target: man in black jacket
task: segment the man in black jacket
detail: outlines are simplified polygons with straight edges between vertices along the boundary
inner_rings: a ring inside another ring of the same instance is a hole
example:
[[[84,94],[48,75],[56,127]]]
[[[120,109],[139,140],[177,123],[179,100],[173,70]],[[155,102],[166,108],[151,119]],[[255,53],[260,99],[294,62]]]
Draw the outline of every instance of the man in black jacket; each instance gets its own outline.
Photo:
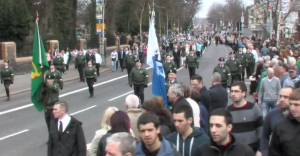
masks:
[[[207,110],[208,114],[211,112],[211,99],[208,91],[206,87],[204,86],[202,76],[198,74],[194,75],[191,79],[191,83],[194,90],[199,91],[201,95],[200,102],[204,105]]]
[[[86,144],[84,134],[82,127],[81,128],[82,123],[73,117],[68,115],[67,113],[68,111],[68,107],[67,103],[62,101],[59,101],[55,103],[53,110],[53,114],[55,119],[51,123],[49,135],[48,150],[48,156],[86,156]]]
[[[124,61],[126,54],[125,53],[125,49],[124,47],[124,51],[121,47],[120,50],[118,53],[118,62],[116,68],[117,69],[118,68],[118,64],[120,64],[121,71],[123,72],[124,67],[125,63]]]
[[[174,84],[173,84],[169,87],[167,95],[169,100],[172,104],[169,108],[169,110],[170,110],[172,114],[176,108],[181,105],[188,105],[190,108],[190,105],[188,101],[184,98],[184,90],[182,84],[176,83]]]
[[[300,150],[299,146],[300,142],[300,98],[300,88],[297,89],[296,89],[290,94],[289,99],[289,103],[290,105],[289,109],[290,111],[288,117],[285,118],[278,123],[273,131],[271,142],[269,148],[269,156],[299,156],[300,154]]]
[[[176,63],[176,68],[179,69],[180,67],[180,51],[177,46],[175,46],[173,52],[173,58],[175,65]],[[168,54],[168,51],[167,52]]]
[[[92,64],[95,64],[96,60],[95,55],[93,54],[91,49],[88,49],[88,52],[86,54],[86,63],[90,61],[92,61]]]
[[[220,74],[216,72],[212,74],[212,86],[208,91],[210,96],[211,102],[211,111],[212,111],[219,108],[226,108],[228,103],[228,93],[227,91],[221,84],[222,79]]]
[[[230,133],[233,127],[232,124],[232,116],[230,112],[224,108],[220,108],[211,112],[210,119],[210,125],[211,141],[201,145],[198,154],[198,156],[255,156],[255,154],[251,148],[249,146],[242,143],[236,141],[234,136]]]

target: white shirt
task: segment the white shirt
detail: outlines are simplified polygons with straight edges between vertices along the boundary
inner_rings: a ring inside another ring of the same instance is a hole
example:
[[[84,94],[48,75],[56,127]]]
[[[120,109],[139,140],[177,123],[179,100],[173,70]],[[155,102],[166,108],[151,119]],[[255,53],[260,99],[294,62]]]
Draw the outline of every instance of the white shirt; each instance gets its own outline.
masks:
[[[63,131],[62,129],[63,133],[68,125],[69,125],[71,118],[67,113],[62,119],[58,120],[58,127],[57,127],[59,131],[60,123],[61,120],[63,127]]]
[[[193,100],[190,98],[186,98],[186,99],[189,103],[192,109],[193,109],[193,113],[194,125],[196,127],[200,127],[200,108],[198,104]]]
[[[255,64],[256,63],[258,59],[258,55],[256,51],[257,50],[251,50],[251,54],[252,53],[255,60]]]
[[[95,55],[96,63],[98,64],[102,64],[102,59],[100,54],[96,53]]]

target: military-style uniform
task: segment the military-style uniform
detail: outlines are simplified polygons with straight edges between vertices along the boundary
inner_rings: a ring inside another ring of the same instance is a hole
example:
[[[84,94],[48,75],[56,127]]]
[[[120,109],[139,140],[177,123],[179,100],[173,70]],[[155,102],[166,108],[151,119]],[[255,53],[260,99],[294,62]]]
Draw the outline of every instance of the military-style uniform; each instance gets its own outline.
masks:
[[[131,88],[133,83],[134,89],[134,94],[140,98],[141,104],[143,104],[144,100],[144,88],[147,88],[148,86],[148,73],[146,69],[142,67],[138,68],[139,67],[134,67],[131,72],[130,75],[130,86]]]
[[[177,70],[176,66],[174,62],[171,61],[167,62],[169,61],[163,63],[163,68],[165,73],[165,77],[166,79],[164,80],[167,80],[168,76],[169,73],[174,72],[175,72],[176,74]]]
[[[14,79],[14,75],[13,68],[8,66],[3,68],[2,67],[0,74],[1,84],[4,84],[5,89],[7,98],[6,101],[9,101],[10,99],[10,95],[9,88],[10,84],[13,84]],[[9,63],[9,61],[7,60],[3,61]]]
[[[239,52],[237,53],[236,54],[236,58],[240,61],[241,65],[241,80],[244,81],[245,74],[246,60],[246,56],[243,52]]]
[[[55,83],[59,84],[59,87],[62,91],[63,87],[63,82],[61,74],[58,70],[55,69],[54,71],[49,70],[45,72],[45,81],[48,79],[53,77]]]
[[[167,53],[166,52],[165,50],[160,50],[161,62],[165,62]]]
[[[80,82],[84,82],[85,80],[84,81],[83,71],[85,67],[86,61],[86,57],[82,54],[78,54],[75,59],[75,68],[78,69],[79,74],[80,78]]]
[[[125,57],[125,64],[127,72],[128,78],[128,84],[130,85],[131,83],[130,78],[130,74],[133,67],[135,66],[136,58],[133,54],[127,54]]]
[[[193,54],[189,54],[186,58],[185,63],[186,66],[184,67],[188,68],[189,72],[190,79],[195,75],[196,67],[198,68],[199,66],[199,62],[197,56]]]
[[[49,133],[50,127],[50,123],[53,119],[54,121],[53,110],[54,105],[58,100],[59,102],[59,84],[54,81],[53,80],[53,84],[49,84],[46,82],[43,87],[45,91],[43,94],[43,90],[42,93],[44,96],[43,101],[44,99],[45,109],[45,120],[47,125],[48,131]],[[49,79],[53,79],[56,78],[52,75],[49,75],[48,78]]]
[[[220,66],[222,65],[219,65],[215,67],[213,71],[213,73],[217,72],[218,73],[221,75],[221,84],[226,90],[227,86],[231,86],[231,81],[232,83],[230,69],[229,70],[228,66],[224,65]],[[220,58],[219,61],[225,61],[225,58]]]
[[[231,59],[227,60],[226,65],[227,66],[229,67],[232,79],[231,85],[233,82],[234,81],[240,81],[241,75],[240,77],[241,69],[241,65],[239,60],[235,58],[233,59],[229,58]],[[230,55],[232,54],[231,52]]]
[[[97,79],[97,69],[93,66],[89,66],[91,67],[86,67],[84,70],[86,81],[89,89],[90,97],[90,98],[94,96],[94,90],[93,86],[95,81],[96,83]]]
[[[247,77],[249,78],[254,72],[255,61],[254,56],[251,52],[247,52],[245,53],[246,59],[246,69]]]
[[[61,56],[59,57],[55,57],[53,60],[53,64],[57,70],[61,73],[63,73],[64,69],[64,60]]]

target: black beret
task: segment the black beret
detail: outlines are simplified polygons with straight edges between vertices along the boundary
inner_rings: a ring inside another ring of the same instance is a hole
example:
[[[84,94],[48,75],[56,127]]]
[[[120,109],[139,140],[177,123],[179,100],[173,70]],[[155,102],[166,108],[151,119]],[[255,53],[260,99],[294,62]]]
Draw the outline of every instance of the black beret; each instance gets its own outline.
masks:
[[[5,59],[7,60],[4,60],[4,62],[9,63],[9,60]]]
[[[49,79],[55,79],[55,78],[54,74],[49,74],[49,76],[48,74],[46,78]]]
[[[234,54],[236,54],[234,52],[230,52],[229,55]]]
[[[225,61],[225,58],[224,57],[220,57],[219,60],[220,61]]]
[[[177,70],[169,70],[169,74],[172,73],[176,74],[177,72]]]

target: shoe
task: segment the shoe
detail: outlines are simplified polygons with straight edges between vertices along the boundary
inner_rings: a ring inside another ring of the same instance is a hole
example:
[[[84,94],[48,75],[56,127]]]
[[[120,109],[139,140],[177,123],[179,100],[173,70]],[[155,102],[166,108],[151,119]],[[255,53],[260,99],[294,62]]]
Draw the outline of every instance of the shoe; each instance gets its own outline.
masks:
[[[10,98],[8,98],[4,101],[10,101]]]

